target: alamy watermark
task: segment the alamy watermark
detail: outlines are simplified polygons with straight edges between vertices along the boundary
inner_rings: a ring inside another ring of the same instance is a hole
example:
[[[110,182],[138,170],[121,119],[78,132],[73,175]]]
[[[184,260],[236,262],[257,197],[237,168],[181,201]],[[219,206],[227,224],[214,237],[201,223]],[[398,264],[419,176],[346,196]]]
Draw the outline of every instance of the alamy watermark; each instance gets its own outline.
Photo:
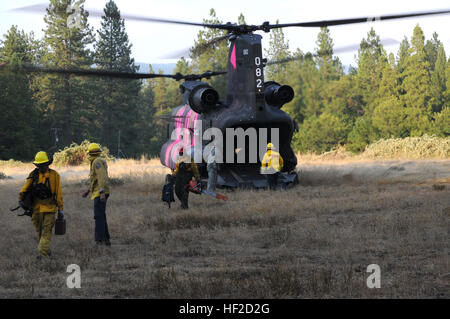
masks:
[[[202,126],[202,121],[196,120],[194,125],[195,129],[183,127],[175,128],[171,133],[171,140],[175,143],[172,147],[176,150],[172,154],[177,155],[180,148],[187,149],[185,152],[193,158],[195,163],[207,162],[209,156],[212,148],[216,149],[215,156],[216,163],[258,163],[258,159],[262,160],[267,149],[267,145],[269,142],[274,145],[273,149],[279,150],[280,132],[279,128],[270,128],[270,141],[269,139],[269,129],[262,127],[257,129],[253,127],[248,128],[244,130],[242,127],[230,128],[225,128],[225,142],[222,129],[213,127],[206,129],[203,133]],[[203,141],[210,141],[204,148]],[[226,153],[226,158],[223,157]]]
[[[372,289],[375,288],[381,288],[381,269],[379,265],[375,264],[370,264],[367,268],[366,272],[371,274],[367,279],[366,283],[368,288]]]
[[[67,24],[69,28],[81,28],[82,20],[82,14],[81,16],[82,11],[80,7],[81,5],[81,1],[77,1],[72,4],[68,4],[68,5],[66,9],[66,13],[69,14],[67,18]]]
[[[76,264],[72,264],[67,267],[67,273],[71,274],[67,277],[66,284],[69,289],[77,288],[81,288],[81,271],[80,267]]]

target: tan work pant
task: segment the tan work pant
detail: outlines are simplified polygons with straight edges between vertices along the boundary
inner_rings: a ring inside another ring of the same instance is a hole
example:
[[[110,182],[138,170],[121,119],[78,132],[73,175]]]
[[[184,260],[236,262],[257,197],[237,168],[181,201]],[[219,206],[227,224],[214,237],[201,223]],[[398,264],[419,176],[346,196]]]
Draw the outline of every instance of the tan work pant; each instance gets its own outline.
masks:
[[[41,256],[49,256],[50,250],[50,241],[52,233],[53,226],[54,228],[56,212],[48,212],[46,213],[33,213],[32,217],[32,221],[39,238],[38,250]]]

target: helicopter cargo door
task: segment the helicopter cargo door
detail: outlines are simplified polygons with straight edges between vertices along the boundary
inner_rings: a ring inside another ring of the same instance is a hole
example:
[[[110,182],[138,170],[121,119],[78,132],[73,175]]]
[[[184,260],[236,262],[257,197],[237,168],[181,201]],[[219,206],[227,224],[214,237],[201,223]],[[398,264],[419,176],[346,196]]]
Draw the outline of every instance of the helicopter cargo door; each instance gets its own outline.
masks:
[[[223,158],[224,162],[220,167],[218,174],[218,185],[226,187],[255,188],[264,188],[268,186],[266,177],[260,173],[261,162],[266,150],[267,144],[271,142],[278,146],[282,157],[287,160],[292,156],[285,149],[284,144],[290,145],[289,132],[283,123],[273,123],[269,126],[265,123],[258,124],[236,126],[232,128],[234,136],[227,135],[226,131],[224,135],[224,149]],[[296,174],[284,172],[279,177],[279,183],[287,185],[295,183],[296,178]],[[272,136],[272,129],[278,130],[277,136]]]

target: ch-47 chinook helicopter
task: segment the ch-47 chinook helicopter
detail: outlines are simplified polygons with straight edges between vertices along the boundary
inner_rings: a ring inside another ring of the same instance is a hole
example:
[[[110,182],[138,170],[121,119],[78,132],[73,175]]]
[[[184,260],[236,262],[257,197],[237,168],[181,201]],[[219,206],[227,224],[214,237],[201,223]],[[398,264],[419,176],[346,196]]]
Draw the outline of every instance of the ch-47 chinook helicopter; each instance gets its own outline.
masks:
[[[211,141],[201,138],[208,128],[218,128],[222,133],[223,141],[227,140],[227,129],[246,129],[253,128],[258,132],[256,149],[258,155],[256,161],[249,156],[250,147],[256,147],[245,143],[244,149],[229,149],[223,144],[222,152],[223,162],[218,173],[218,185],[229,187],[263,187],[267,185],[264,176],[259,175],[260,157],[264,153],[267,142],[272,141],[271,130],[276,129],[278,140],[275,144],[284,160],[284,165],[279,182],[285,184],[293,184],[297,182],[297,175],[295,171],[297,159],[291,146],[292,137],[297,125],[288,114],[281,110],[282,106],[293,99],[295,93],[291,87],[264,79],[264,68],[267,64],[288,62],[299,58],[293,58],[281,61],[268,61],[263,58],[261,42],[262,36],[254,32],[260,31],[269,32],[274,28],[297,27],[325,27],[442,14],[449,14],[450,10],[442,10],[380,16],[283,24],[272,24],[265,22],[260,25],[213,24],[197,23],[132,15],[120,15],[126,20],[133,20],[157,23],[167,23],[225,30],[227,35],[211,40],[206,46],[225,40],[229,41],[228,63],[226,72],[207,72],[200,75],[174,75],[131,73],[95,70],[69,70],[28,66],[28,71],[35,72],[66,73],[84,76],[89,75],[135,79],[166,77],[185,81],[180,84],[182,105],[174,108],[168,118],[168,140],[161,148],[161,164],[174,170],[176,156],[180,147],[195,158],[196,148],[202,153]],[[201,79],[226,74],[228,78],[225,101],[220,101],[217,91]],[[201,154],[198,163],[203,176],[206,177],[205,160]],[[237,152],[243,152],[244,161],[236,163]],[[102,16],[101,12],[88,10],[91,16]],[[259,132],[267,133],[263,139]]]

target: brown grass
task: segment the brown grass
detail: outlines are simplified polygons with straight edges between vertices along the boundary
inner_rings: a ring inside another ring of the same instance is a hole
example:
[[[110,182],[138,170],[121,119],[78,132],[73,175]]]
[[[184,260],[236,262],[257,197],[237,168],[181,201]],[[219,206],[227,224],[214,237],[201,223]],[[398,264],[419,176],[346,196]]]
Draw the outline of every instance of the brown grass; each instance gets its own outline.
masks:
[[[17,217],[7,209],[16,205],[17,194],[30,167],[1,169],[8,175],[19,178],[0,181],[0,198],[4,212],[0,216],[0,232],[3,236],[0,245],[0,298],[268,298],[449,298],[449,247],[448,243],[450,208],[449,161],[329,162],[302,163],[299,167],[301,185],[287,191],[228,191],[229,202],[224,202],[202,195],[190,195],[190,211],[181,211],[177,201],[170,210],[161,200],[161,189],[167,170],[154,160],[146,162],[119,162],[110,164],[110,173],[117,181],[107,208],[112,244],[111,248],[94,246],[92,201],[81,198],[87,168],[56,168],[63,177],[63,190],[68,228],[66,236],[52,237],[52,259],[37,260],[36,236],[28,217]],[[66,284],[66,267],[74,262],[82,269],[82,289],[67,289]],[[381,289],[368,289],[366,267],[373,262],[381,266]]]

